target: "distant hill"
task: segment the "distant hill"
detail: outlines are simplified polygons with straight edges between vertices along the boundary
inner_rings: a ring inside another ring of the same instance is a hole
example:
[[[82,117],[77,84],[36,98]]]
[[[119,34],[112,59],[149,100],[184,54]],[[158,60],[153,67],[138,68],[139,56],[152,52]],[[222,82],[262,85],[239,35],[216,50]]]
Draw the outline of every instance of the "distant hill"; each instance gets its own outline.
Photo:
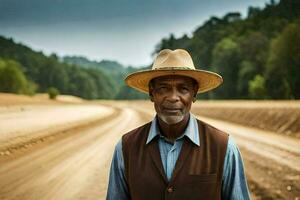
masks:
[[[119,63],[115,61],[105,60],[99,61],[101,62],[93,61],[81,56],[66,56],[62,58],[63,61],[70,64],[74,64],[82,67],[91,69],[92,68],[99,69],[104,72],[107,76],[109,76],[117,87],[116,86],[117,93],[116,91],[115,99],[142,99],[149,98],[145,95],[132,89],[125,85],[124,80],[127,75],[134,72],[135,71],[143,69],[143,68],[126,67]]]
[[[57,88],[60,93],[73,95],[88,99],[111,99],[115,97],[118,91],[118,87],[113,79],[104,73],[102,70],[94,68],[85,68],[75,65],[62,62],[58,58],[54,53],[50,56],[46,56],[41,52],[37,52],[22,44],[17,44],[11,39],[0,36],[0,91],[22,93],[47,92],[48,88],[53,87]],[[26,90],[27,80],[32,89],[29,92]],[[18,85],[16,86],[16,81],[18,81]],[[21,87],[21,89],[15,88],[17,87]]]
[[[140,69],[130,67],[126,67],[115,61],[104,60],[99,62],[90,60],[84,57],[76,56],[71,56],[60,58],[54,54],[47,56],[40,52],[34,51],[29,47],[20,43],[16,43],[12,38],[7,38],[0,36],[0,92],[7,92],[32,95],[36,92],[46,92],[51,87],[58,89],[61,94],[68,94],[78,96],[87,99],[134,99],[147,98],[147,95],[142,94],[124,85],[124,79],[126,75]]]
[[[117,71],[124,72],[126,71],[126,67],[119,63],[115,61],[105,60],[99,61],[101,62],[96,61],[92,61],[82,56],[66,56],[62,58],[63,61],[70,64],[76,64],[76,65],[88,68],[99,68],[104,70],[105,71]]]
[[[86,68],[94,68],[102,70],[105,73],[113,78],[113,80],[117,81],[118,83],[119,84],[127,74],[137,70],[137,69],[130,67],[126,67],[115,61],[103,60],[99,62],[95,61],[92,61],[84,57],[80,56],[66,56],[62,58],[62,59],[65,63],[72,64]]]

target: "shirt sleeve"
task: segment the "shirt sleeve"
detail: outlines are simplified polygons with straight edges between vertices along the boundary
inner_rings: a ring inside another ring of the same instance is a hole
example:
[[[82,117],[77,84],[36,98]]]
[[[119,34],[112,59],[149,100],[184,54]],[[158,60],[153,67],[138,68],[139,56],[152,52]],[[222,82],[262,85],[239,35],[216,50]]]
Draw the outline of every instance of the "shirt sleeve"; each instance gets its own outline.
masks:
[[[125,178],[124,167],[124,163],[122,149],[122,140],[120,140],[117,144],[115,148],[114,154],[112,160],[110,171],[108,188],[107,193],[106,200],[129,200],[130,198],[129,196],[127,184]]]
[[[239,150],[232,137],[229,137],[227,149],[225,158],[224,163],[223,173],[222,188],[222,200],[248,200],[250,199],[249,194],[246,177],[244,171],[243,161]]]

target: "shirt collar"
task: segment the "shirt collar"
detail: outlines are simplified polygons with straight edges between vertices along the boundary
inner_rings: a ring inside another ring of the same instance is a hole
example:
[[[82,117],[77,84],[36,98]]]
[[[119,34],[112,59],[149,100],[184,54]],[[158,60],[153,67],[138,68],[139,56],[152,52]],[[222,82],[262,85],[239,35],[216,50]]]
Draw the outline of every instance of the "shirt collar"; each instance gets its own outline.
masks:
[[[198,146],[200,146],[200,141],[198,129],[198,125],[196,119],[193,114],[190,114],[190,118],[187,127],[184,132],[183,136],[187,136],[192,142]],[[157,116],[155,116],[151,123],[151,125],[146,143],[147,144],[153,140],[156,136],[161,135],[159,130],[157,120]]]

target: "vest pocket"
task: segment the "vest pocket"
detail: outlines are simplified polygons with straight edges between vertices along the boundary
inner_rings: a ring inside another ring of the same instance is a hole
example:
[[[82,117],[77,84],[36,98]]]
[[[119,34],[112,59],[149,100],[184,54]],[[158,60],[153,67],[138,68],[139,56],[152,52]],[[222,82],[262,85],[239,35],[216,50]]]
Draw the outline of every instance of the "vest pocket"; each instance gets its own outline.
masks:
[[[187,175],[186,177],[186,181],[182,181],[182,183],[177,187],[183,186],[181,193],[182,193],[181,198],[177,198],[180,199],[189,199],[194,200],[198,199],[213,200],[218,199],[217,197],[219,196],[218,192],[219,184],[217,180],[217,174],[199,174],[195,175]]]

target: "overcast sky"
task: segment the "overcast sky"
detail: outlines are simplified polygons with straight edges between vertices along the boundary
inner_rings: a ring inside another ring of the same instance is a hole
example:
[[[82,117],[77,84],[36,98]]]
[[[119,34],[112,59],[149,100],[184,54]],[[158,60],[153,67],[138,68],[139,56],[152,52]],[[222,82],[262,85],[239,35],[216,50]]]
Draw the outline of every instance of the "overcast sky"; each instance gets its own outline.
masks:
[[[151,0],[0,0],[0,35],[11,37],[16,41],[27,45],[36,50],[42,50],[45,54],[55,53],[60,56],[67,55],[81,55],[94,60],[99,60],[106,59],[115,60],[125,65],[130,65],[137,66],[146,65],[151,63],[151,54],[154,50],[156,44],[158,44],[163,37],[167,37],[172,32],[178,37],[186,33],[190,35],[195,29],[212,16],[221,17],[227,13],[233,11],[239,11],[245,17],[248,7],[251,6],[263,8],[268,0]]]

